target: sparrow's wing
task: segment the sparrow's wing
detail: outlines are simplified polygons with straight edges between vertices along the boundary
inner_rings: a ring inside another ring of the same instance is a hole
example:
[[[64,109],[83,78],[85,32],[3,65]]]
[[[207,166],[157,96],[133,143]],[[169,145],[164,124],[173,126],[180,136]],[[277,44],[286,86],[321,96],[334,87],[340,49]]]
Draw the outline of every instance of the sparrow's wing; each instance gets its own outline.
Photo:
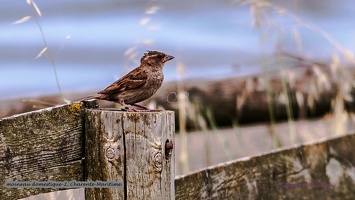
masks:
[[[126,91],[137,89],[144,85],[146,82],[147,78],[147,74],[142,70],[138,68],[136,68],[136,69],[130,72],[126,75],[109,86],[105,89],[97,93],[100,94],[107,94],[120,93]]]

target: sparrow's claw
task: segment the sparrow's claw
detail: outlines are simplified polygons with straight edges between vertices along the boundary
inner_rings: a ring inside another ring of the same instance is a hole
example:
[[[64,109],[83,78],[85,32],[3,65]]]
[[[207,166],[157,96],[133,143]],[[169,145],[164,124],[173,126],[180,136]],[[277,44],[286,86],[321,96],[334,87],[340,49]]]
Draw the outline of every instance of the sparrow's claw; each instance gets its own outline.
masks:
[[[149,110],[151,109],[147,110],[138,110],[134,112],[161,112],[164,110],[155,109]]]
[[[131,106],[133,106],[137,108],[140,108],[140,110],[150,110],[150,109],[144,106],[137,104],[133,103],[135,104],[131,104]]]
[[[123,111],[130,112],[160,112],[163,110],[155,109],[150,109],[146,107],[140,105],[134,104],[130,105],[126,105],[120,109]]]
[[[123,108],[122,106],[121,111],[128,111],[128,108],[124,107]]]

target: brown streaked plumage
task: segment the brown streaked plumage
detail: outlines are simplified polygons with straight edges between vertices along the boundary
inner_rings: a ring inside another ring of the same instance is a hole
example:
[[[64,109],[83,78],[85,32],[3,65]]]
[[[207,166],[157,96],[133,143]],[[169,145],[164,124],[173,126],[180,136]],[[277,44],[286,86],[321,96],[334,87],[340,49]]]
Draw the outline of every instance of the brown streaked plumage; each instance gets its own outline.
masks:
[[[144,109],[145,107],[135,104],[147,99],[156,93],[156,91],[160,88],[164,78],[163,72],[162,70],[165,63],[166,62],[174,58],[174,57],[161,52],[155,51],[149,51],[141,58],[141,62],[140,66],[131,71],[127,74],[103,90],[98,92],[96,95],[89,97],[85,99],[90,99],[90,98],[110,101],[114,102],[119,103],[124,106],[131,105]]]

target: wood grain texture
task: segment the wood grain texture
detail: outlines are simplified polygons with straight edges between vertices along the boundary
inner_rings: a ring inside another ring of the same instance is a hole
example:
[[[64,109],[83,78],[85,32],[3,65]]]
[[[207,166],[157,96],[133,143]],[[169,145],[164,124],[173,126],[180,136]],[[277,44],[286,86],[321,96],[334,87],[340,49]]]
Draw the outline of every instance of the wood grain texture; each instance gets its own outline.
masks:
[[[165,140],[174,141],[174,115],[172,111],[139,113],[129,112],[98,110],[87,110],[86,123],[86,165],[88,180],[101,180],[124,181],[124,188],[106,189],[86,189],[86,199],[174,199],[174,155],[173,151],[166,156],[165,151]]]
[[[96,110],[87,110],[85,119],[86,139],[85,143],[86,155],[85,166],[87,177],[87,181],[108,181],[106,180],[119,181],[124,180],[125,173],[124,168],[124,142],[122,132],[122,116],[117,114],[117,112]],[[86,188],[85,193],[86,199],[124,199],[124,192],[123,188],[114,189],[108,188]]]
[[[175,183],[176,199],[281,199],[355,199],[355,186],[354,182],[355,172],[355,134],[351,134],[340,137],[332,138],[315,143],[304,145],[289,149],[279,150],[272,153],[262,155],[228,162],[199,171],[194,173],[176,178]]]
[[[53,191],[59,189],[39,189],[35,188],[9,189],[4,187],[4,181],[60,181],[83,180],[83,167],[82,162],[83,152],[82,143],[83,139],[82,134],[82,120],[81,116],[83,104],[78,103],[67,105],[63,105],[14,116],[7,118],[0,119],[0,195],[1,199],[14,199],[26,197],[32,195]]]

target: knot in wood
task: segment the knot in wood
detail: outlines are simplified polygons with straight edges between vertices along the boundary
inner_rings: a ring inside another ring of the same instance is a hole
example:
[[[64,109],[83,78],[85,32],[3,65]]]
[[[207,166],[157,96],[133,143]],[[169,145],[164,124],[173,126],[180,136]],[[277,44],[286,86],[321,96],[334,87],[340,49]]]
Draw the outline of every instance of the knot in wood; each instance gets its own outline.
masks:
[[[110,147],[106,149],[106,155],[107,159],[111,160],[114,159],[115,155],[115,149],[114,149],[111,147]]]
[[[159,151],[157,151],[153,153],[153,164],[155,169],[160,172],[161,170],[162,172],[162,164],[163,156],[161,152]]]

